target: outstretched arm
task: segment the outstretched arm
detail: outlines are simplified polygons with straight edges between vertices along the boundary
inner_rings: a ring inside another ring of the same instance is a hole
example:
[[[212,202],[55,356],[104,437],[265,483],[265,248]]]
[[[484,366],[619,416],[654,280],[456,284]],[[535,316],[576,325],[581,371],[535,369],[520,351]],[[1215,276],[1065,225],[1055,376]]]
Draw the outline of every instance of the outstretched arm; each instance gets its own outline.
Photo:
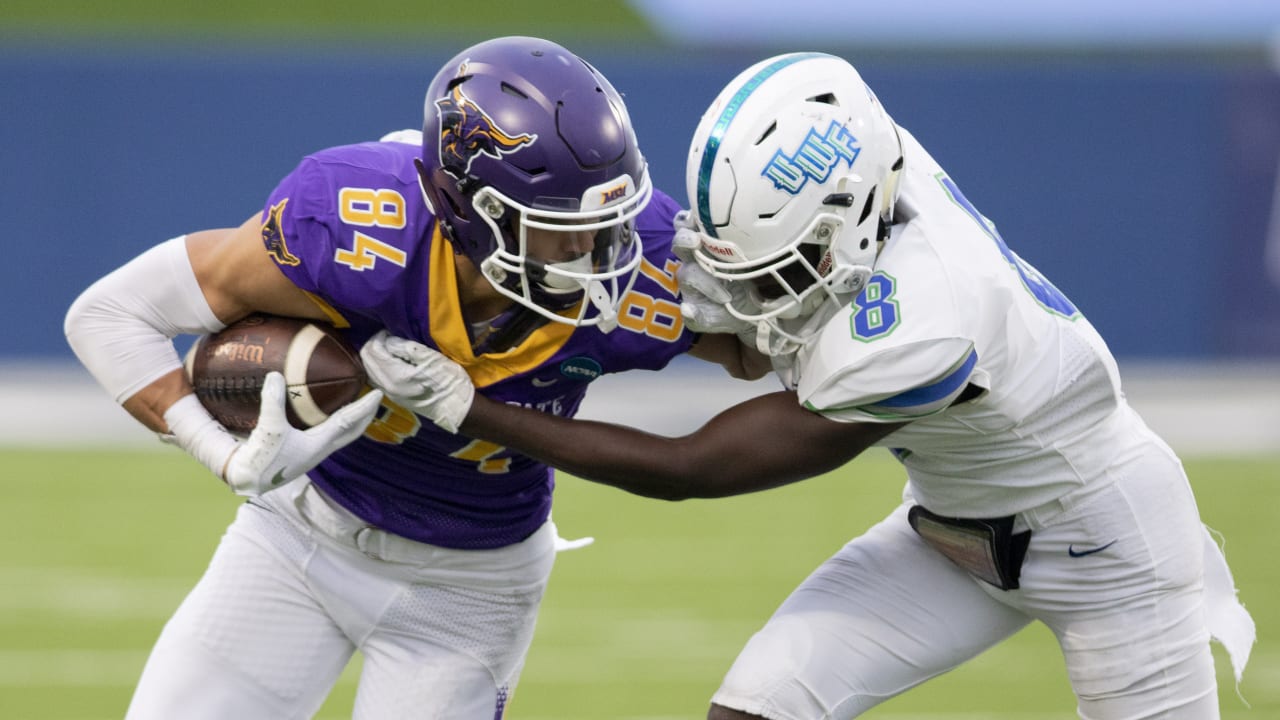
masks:
[[[663,437],[629,427],[594,421],[567,419],[516,406],[501,404],[476,394],[460,433],[507,446],[574,475],[645,496],[670,500],[719,497],[748,493],[792,483],[835,469],[903,425],[897,424],[843,423],[830,420],[801,406],[793,392],[781,391],[756,397],[725,410],[692,434],[678,438]]]
[[[438,351],[411,340],[382,333],[375,335],[360,350],[370,381],[398,403],[448,430],[508,447],[564,471],[640,495],[671,500],[718,497],[750,493],[802,480],[839,467],[903,424],[841,423],[801,407],[795,392],[783,391],[762,395],[725,410],[696,431],[681,438],[664,437],[616,424],[564,418],[519,406],[500,403],[477,394],[465,370]]]

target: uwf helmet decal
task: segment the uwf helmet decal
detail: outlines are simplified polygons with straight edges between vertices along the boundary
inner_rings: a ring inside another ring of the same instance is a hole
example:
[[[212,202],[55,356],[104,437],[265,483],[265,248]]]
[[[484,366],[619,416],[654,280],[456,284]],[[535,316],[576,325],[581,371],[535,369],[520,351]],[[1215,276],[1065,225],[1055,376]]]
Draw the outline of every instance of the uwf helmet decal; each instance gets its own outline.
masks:
[[[776,188],[792,195],[797,195],[807,182],[812,179],[820,183],[824,182],[843,159],[851,168],[861,149],[857,140],[845,124],[833,119],[824,132],[819,133],[816,128],[811,128],[798,149],[789,155],[778,149],[760,174],[771,180]]]
[[[526,133],[514,135],[500,128],[486,112],[462,91],[462,82],[453,87],[448,96],[435,101],[441,122],[439,144],[442,167],[459,178],[469,172],[472,161],[481,154],[497,159],[536,142],[538,135]],[[467,61],[459,65],[456,77],[460,78],[466,75]]]

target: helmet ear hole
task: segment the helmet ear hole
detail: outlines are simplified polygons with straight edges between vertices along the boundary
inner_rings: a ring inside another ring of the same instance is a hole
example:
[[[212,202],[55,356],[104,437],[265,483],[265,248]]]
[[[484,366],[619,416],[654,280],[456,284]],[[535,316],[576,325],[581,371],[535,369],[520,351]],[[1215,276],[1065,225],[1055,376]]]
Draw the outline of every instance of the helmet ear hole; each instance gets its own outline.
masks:
[[[460,206],[453,195],[449,193],[442,193],[442,195],[451,210],[453,215],[465,219],[469,216],[464,208]]]
[[[873,209],[874,201],[877,195],[874,188],[867,194],[866,199],[857,223],[859,225],[866,221],[870,215]]]
[[[500,87],[501,91],[508,95],[509,95],[523,99],[528,99],[528,95],[512,85],[506,82],[501,82]]]
[[[773,121],[759,137],[754,144],[759,145],[767,139],[772,134],[777,130],[777,123]]]

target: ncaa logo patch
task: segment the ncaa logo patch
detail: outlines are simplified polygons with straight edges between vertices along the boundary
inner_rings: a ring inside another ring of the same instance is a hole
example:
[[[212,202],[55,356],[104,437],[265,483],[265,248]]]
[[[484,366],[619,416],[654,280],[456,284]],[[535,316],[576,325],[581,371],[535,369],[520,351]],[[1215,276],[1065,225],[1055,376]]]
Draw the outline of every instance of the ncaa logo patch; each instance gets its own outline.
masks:
[[[797,195],[810,179],[823,183],[830,177],[832,171],[843,161],[851,167],[861,150],[857,140],[845,124],[833,120],[824,132],[819,133],[816,128],[811,128],[799,148],[789,154],[777,149],[760,175],[771,180],[776,188],[792,195]]]
[[[602,373],[602,367],[596,360],[585,356],[577,356],[563,361],[560,366],[561,374],[568,378],[583,381],[590,381],[599,377]]]

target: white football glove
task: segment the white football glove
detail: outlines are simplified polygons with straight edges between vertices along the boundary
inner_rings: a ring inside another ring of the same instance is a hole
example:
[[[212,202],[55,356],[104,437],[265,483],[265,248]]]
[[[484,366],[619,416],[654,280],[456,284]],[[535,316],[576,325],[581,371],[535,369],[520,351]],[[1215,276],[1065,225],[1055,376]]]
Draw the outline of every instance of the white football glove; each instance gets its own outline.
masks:
[[[388,133],[379,138],[379,142],[393,142],[421,146],[423,142],[423,135],[421,129],[402,129],[394,131]]]
[[[320,423],[306,430],[300,430],[291,426],[286,418],[286,387],[283,375],[272,371],[264,381],[259,418],[255,428],[227,462],[225,480],[238,495],[258,495],[305,474],[333,452],[347,445],[361,436],[376,414],[382,398],[382,392],[375,390],[342,407]]]
[[[382,391],[374,390],[341,408],[320,423],[306,430],[299,430],[288,423],[285,412],[286,392],[285,380],[279,372],[271,372],[264,379],[258,422],[254,430],[243,440],[233,435],[209,415],[193,394],[185,396],[168,409],[164,416],[170,430],[169,440],[184,448],[225,481],[236,494],[251,497],[261,495],[305,474],[333,452],[349,444],[361,435],[375,416],[382,398]]]
[[[676,230],[672,246],[674,254],[683,262],[676,275],[681,295],[681,311],[687,326],[695,332],[736,334],[747,345],[754,347],[757,329],[754,324],[736,317],[728,311],[727,304],[734,303],[744,307],[750,302],[746,288],[739,283],[726,283],[711,275],[697,263],[694,254],[701,243],[701,237],[687,210],[676,214],[673,225]]]
[[[471,379],[462,367],[436,350],[415,341],[390,335],[385,329],[374,336],[361,347],[360,355],[372,385],[382,389],[392,400],[426,418],[451,433],[456,433],[470,410],[475,390]]]

